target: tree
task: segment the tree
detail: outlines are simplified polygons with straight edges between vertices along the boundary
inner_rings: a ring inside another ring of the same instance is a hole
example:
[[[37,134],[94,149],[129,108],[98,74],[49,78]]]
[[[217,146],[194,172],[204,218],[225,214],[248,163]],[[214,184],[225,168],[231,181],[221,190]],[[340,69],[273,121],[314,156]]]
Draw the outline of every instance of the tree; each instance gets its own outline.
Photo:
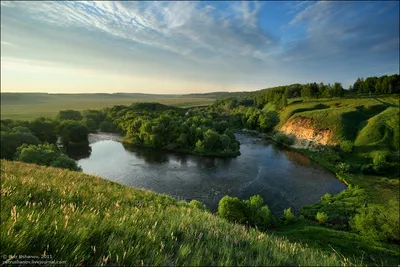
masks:
[[[287,99],[285,95],[282,95],[281,101],[280,104],[281,109],[282,108],[286,107],[288,103],[287,104]]]
[[[82,116],[80,112],[75,110],[61,110],[56,117],[56,119],[60,121],[67,120],[73,120],[78,121],[82,120]]]
[[[33,133],[41,142],[56,143],[57,141],[57,137],[56,130],[57,124],[54,120],[43,118],[45,117],[41,117],[30,121],[30,122],[28,126],[29,128]]]
[[[226,195],[220,201],[218,207],[218,215],[223,218],[229,221],[233,222],[244,223],[246,219],[244,211],[245,207],[244,208],[244,203],[240,201],[237,197],[230,197]]]
[[[204,143],[204,148],[207,150],[218,150],[218,148],[217,144],[219,140],[219,136],[218,133],[211,129],[208,129],[204,134],[203,145]]]
[[[378,205],[369,205],[366,207],[361,208],[360,212],[351,219],[350,224],[353,229],[358,232],[362,235],[373,240],[383,241],[394,240],[400,241],[400,236],[399,205],[399,201],[391,200],[388,205],[384,206]]]
[[[18,147],[19,147],[24,144],[27,144],[36,145],[40,144],[40,140],[38,138],[31,134],[25,133],[13,133],[1,132],[1,143],[0,150],[1,158],[9,159],[9,160],[13,159]]]
[[[61,154],[58,150],[58,148],[53,145],[48,144],[30,145],[24,144],[18,148],[15,159],[23,162],[30,163],[35,163],[41,165],[49,166],[51,162],[57,158]]]
[[[61,168],[69,169],[70,170],[77,171],[81,170],[81,169],[74,160],[63,154],[62,154],[54,144],[44,143],[46,144],[33,145],[29,145],[25,144],[19,147],[16,154],[16,160],[28,163],[34,163],[39,165],[56,167]]]
[[[88,134],[89,132],[87,127],[81,123],[76,121],[70,120],[63,120],[65,121],[61,121],[59,126],[58,127],[58,133],[61,138],[64,145],[68,144],[69,142],[74,143],[87,142],[88,138]]]

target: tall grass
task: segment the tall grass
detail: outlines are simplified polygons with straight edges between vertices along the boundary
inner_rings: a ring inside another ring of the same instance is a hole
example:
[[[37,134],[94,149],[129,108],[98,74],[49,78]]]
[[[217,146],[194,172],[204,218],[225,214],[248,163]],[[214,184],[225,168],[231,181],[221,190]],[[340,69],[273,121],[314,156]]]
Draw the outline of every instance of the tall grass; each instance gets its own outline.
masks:
[[[18,162],[1,161],[1,253],[9,255],[51,255],[56,261],[66,261],[68,265],[190,265],[244,265],[248,266],[273,265],[342,266],[351,265],[348,259],[337,256],[333,251],[329,253],[307,247],[295,242],[289,242],[285,237],[278,237],[230,223],[205,211],[191,207],[185,202],[181,202],[164,195],[128,187],[86,174],[48,167],[44,167]]]

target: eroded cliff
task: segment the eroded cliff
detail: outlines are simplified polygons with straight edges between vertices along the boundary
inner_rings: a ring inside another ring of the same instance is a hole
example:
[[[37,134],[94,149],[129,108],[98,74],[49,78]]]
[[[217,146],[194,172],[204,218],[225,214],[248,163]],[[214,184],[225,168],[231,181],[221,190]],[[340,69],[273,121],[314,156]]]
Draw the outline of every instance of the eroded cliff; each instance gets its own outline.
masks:
[[[315,147],[321,145],[335,145],[338,143],[335,135],[332,130],[328,129],[319,129],[311,118],[303,117],[297,117],[287,121],[279,130],[281,132],[294,139],[295,141],[293,147],[310,148]]]

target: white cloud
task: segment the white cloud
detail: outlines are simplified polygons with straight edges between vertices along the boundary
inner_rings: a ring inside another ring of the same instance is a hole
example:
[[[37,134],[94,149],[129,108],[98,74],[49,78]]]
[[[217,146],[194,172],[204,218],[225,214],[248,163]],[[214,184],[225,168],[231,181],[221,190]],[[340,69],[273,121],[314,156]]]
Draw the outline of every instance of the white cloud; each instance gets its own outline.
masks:
[[[259,14],[260,4],[256,2],[252,6],[249,2],[232,3],[232,9],[237,13],[231,18],[225,18],[211,5],[202,6],[199,2],[110,2],[102,1],[88,2],[84,1],[74,2],[64,1],[62,2],[20,2],[4,3],[7,8],[14,7],[29,13],[34,19],[64,27],[82,27],[92,30],[100,30],[110,35],[149,45],[176,53],[189,54],[193,49],[200,48],[208,50],[215,54],[235,55],[240,54],[251,56],[255,50],[268,49],[271,45],[271,40],[266,33],[261,32],[257,25]]]

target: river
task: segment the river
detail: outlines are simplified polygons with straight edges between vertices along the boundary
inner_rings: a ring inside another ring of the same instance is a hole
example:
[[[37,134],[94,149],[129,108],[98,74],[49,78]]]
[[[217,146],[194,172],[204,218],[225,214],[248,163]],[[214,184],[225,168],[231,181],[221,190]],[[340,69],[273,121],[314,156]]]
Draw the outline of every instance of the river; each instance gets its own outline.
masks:
[[[306,157],[296,152],[279,147],[269,141],[243,134],[235,134],[241,144],[240,149],[241,155],[235,158],[224,159],[220,158],[210,158],[158,150],[124,146],[116,135],[101,134],[90,136],[91,155],[77,161],[85,173],[94,174],[125,185],[151,190],[155,192],[168,194],[178,199],[190,201],[195,198],[207,205],[212,211],[216,210],[220,199],[225,195],[236,196],[242,199],[246,199],[253,195],[260,194],[274,215],[283,215],[283,209],[290,207],[296,214],[302,206],[315,203],[326,193],[336,194],[345,189],[345,185],[334,176],[331,172],[312,162]]]

